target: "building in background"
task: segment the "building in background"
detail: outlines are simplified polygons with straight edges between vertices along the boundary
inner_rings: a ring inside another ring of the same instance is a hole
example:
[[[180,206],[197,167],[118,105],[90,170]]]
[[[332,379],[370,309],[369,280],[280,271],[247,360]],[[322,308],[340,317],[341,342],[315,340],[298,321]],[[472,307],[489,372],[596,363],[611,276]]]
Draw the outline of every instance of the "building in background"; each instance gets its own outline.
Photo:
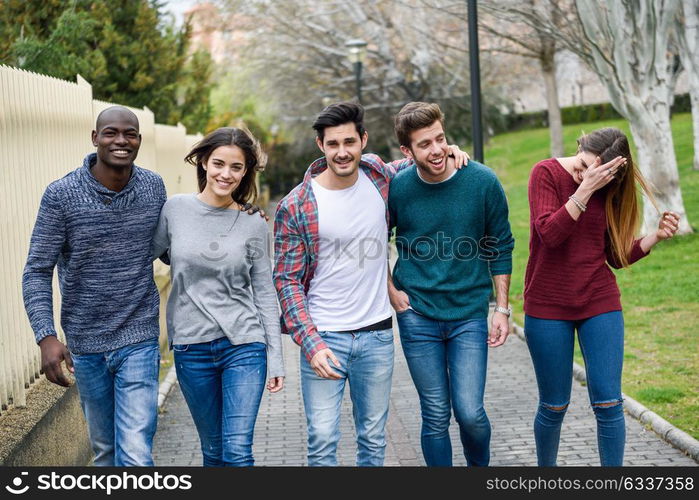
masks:
[[[252,23],[243,15],[221,11],[217,6],[209,2],[202,2],[195,5],[184,12],[184,18],[189,21],[192,29],[191,34],[190,51],[205,49],[209,52],[215,64],[234,63],[239,54],[237,48],[245,44],[252,32]]]

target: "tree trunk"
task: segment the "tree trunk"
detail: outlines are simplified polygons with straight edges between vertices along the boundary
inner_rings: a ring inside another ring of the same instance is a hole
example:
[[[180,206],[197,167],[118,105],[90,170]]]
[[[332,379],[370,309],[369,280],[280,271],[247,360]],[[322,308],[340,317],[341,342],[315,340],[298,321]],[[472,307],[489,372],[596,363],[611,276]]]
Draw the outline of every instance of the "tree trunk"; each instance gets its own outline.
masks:
[[[669,47],[671,29],[675,28],[676,18],[680,5],[678,0],[632,0],[601,3],[594,0],[576,0],[579,20],[583,28],[583,34],[590,47],[588,62],[608,89],[612,104],[629,122],[638,153],[636,158],[640,171],[653,185],[660,211],[671,210],[680,215],[679,235],[693,232],[686,215],[682,197],[670,123],[670,112],[675,80],[673,73],[674,57]],[[657,230],[658,214],[652,204],[644,201],[643,234]]]
[[[682,0],[684,21],[682,26],[678,27],[681,31],[680,35],[683,39],[681,45],[681,51],[682,61],[688,76],[689,89],[693,127],[694,147],[694,155],[693,166],[694,170],[699,170],[699,4],[694,0]]]
[[[672,210],[680,215],[680,226],[677,234],[686,234],[692,232],[684,207],[683,199],[679,185],[679,178],[676,166],[676,158],[670,128],[669,111],[663,106],[657,106],[654,112],[638,113],[635,119],[630,121],[630,127],[637,150],[637,155],[634,159],[644,176],[652,185],[660,213],[666,210]],[[641,234],[645,235],[657,230],[660,215],[651,203],[646,201],[643,210],[643,221]]]
[[[556,69],[552,53],[548,62],[540,58],[546,94],[551,153],[552,157],[560,157],[564,156],[563,134],[562,120],[560,107],[558,99],[558,93],[556,79]]]
[[[539,59],[542,69],[546,94],[551,153],[552,157],[564,157],[563,129],[556,77],[556,68],[555,57],[557,50],[556,40],[552,37],[538,30],[540,45]],[[557,28],[561,22],[559,11],[560,6],[558,0],[547,0],[547,8],[552,21]]]
[[[692,76],[690,76],[690,80],[695,80],[694,89],[689,91],[690,92],[692,123],[693,123],[694,151],[693,170],[699,170],[699,77],[696,73]]]

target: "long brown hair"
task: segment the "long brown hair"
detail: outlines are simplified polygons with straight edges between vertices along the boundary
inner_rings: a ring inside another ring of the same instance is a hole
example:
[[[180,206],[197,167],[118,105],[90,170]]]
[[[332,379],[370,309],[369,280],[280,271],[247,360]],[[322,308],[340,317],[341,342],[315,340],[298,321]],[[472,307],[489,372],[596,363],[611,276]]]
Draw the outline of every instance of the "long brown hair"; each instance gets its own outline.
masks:
[[[262,152],[259,143],[247,129],[232,127],[224,127],[215,130],[207,135],[193,147],[191,151],[184,158],[186,162],[196,167],[199,191],[202,192],[206,186],[206,171],[203,166],[207,161],[213,151],[222,146],[237,146],[242,150],[245,158],[245,166],[246,170],[240,183],[232,193],[232,197],[234,201],[243,205],[249,202],[254,202],[257,197],[256,172],[263,170],[266,162],[266,155]]]
[[[618,263],[623,267],[627,267],[629,263],[629,257],[640,222],[640,217],[638,193],[636,185],[638,184],[652,203],[657,207],[650,185],[642,175],[633,161],[627,137],[621,130],[614,128],[603,128],[582,136],[577,140],[579,151],[588,152],[600,157],[602,165],[619,156],[626,158],[626,165],[619,167],[614,179],[608,184],[605,204],[607,227],[613,253]]]

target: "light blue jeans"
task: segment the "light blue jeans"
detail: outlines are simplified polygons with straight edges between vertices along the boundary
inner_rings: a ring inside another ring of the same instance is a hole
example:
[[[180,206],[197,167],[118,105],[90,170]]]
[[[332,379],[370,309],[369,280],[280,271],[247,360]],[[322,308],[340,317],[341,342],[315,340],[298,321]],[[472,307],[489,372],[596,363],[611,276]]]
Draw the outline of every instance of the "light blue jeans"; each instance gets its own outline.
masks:
[[[542,319],[525,315],[525,334],[535,370],[539,393],[539,404],[534,424],[534,432],[539,466],[556,466],[562,423],[570,401],[575,330],[577,329],[579,341],[586,369],[588,394],[596,418],[599,455],[602,466],[622,466],[625,441],[625,423],[621,391],[624,326],[622,311],[613,311],[577,321]]]
[[[388,412],[394,356],[393,333],[391,329],[354,333],[318,332],[341,364],[339,369],[330,362],[331,368],[343,377],[337,380],[327,379],[317,376],[302,352],[300,357],[301,383],[308,430],[308,466],[337,466],[336,450],[340,437],[340,410],[346,382],[349,382],[357,440],[356,466],[383,466],[385,451],[385,428]]]
[[[180,386],[199,434],[204,466],[254,466],[252,450],[254,428],[266,381],[266,344],[259,342],[233,345],[224,337],[208,342],[193,344],[173,345],[175,364]]]
[[[87,423],[89,436],[94,454],[94,466],[153,466],[152,445],[157,423],[157,403],[160,354],[158,340],[154,339],[125,346],[115,350],[93,354],[71,354],[74,365],[76,381],[82,407]]]
[[[485,466],[489,465],[491,428],[483,403],[486,378],[488,349],[487,344],[488,327],[486,318],[457,321],[443,321],[435,320],[409,309],[397,314],[401,342],[411,375],[419,395],[422,416],[421,445],[426,464],[430,466],[452,466],[452,449],[449,431],[452,408],[459,427],[463,452],[469,466]]]

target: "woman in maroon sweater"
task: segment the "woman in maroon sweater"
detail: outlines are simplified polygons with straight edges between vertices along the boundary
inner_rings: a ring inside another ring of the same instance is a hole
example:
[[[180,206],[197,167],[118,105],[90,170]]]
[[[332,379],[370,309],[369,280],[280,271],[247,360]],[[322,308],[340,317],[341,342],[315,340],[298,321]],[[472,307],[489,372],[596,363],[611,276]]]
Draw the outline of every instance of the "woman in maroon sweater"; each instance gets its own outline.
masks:
[[[619,290],[610,267],[625,267],[646,256],[654,245],[673,236],[680,220],[674,212],[663,212],[657,232],[635,240],[639,222],[637,184],[653,199],[646,183],[632,160],[627,137],[618,129],[604,128],[583,136],[578,141],[578,153],[573,157],[547,159],[533,166],[529,183],[530,221],[530,256],[526,270],[524,296],[525,332],[537,379],[539,391],[539,404],[534,426],[538,462],[540,466],[556,465],[561,426],[571,394],[574,333],[576,329],[586,368],[589,397],[596,417],[600,459],[603,466],[623,465],[625,430],[621,391],[624,329]]]

